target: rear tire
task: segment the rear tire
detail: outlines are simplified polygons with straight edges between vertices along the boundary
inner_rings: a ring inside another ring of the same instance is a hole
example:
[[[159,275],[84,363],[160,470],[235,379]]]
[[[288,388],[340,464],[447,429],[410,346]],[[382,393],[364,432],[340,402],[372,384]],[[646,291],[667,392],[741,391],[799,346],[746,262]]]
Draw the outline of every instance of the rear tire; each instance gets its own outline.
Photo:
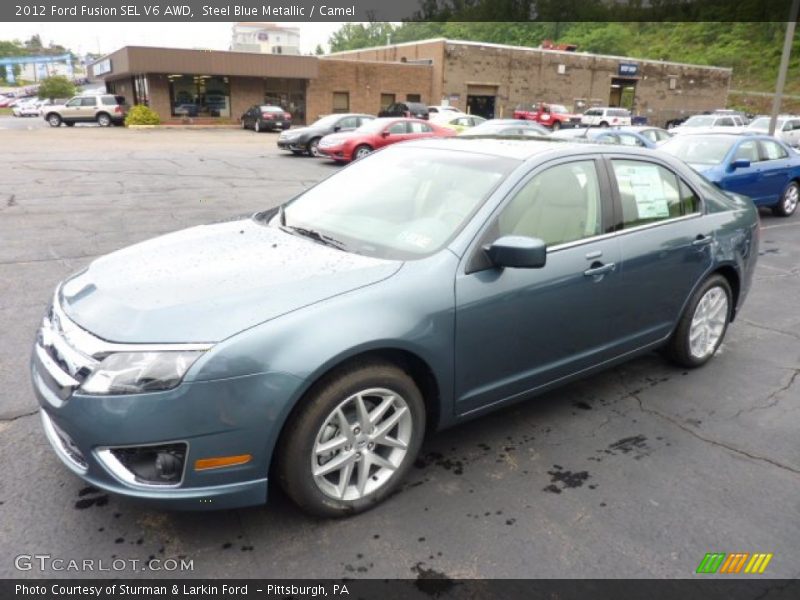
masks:
[[[75,126],[75,122],[64,122],[64,124],[68,127],[73,127]]]
[[[800,187],[796,181],[791,181],[782,195],[780,201],[772,207],[772,211],[776,216],[787,217],[791,216],[796,211],[800,197]]]
[[[256,133],[260,133],[261,131],[260,123],[259,120],[256,120],[254,124],[254,130]]]
[[[301,405],[285,427],[278,444],[276,474],[287,495],[306,512],[325,517],[340,517],[365,511],[384,500],[394,491],[413,464],[423,439],[425,427],[425,409],[422,395],[411,377],[393,364],[376,361],[341,369],[325,377],[312,387]]]
[[[96,120],[100,127],[110,127],[112,123],[111,117],[105,113],[101,113],[97,115]]]
[[[599,127],[604,128],[610,127],[608,126],[610,125],[606,122],[604,121],[599,124]]]
[[[703,365],[713,357],[723,340],[732,314],[733,296],[729,283],[722,275],[714,274],[704,281],[693,294],[665,350],[668,357],[677,364],[689,368],[695,368]]]

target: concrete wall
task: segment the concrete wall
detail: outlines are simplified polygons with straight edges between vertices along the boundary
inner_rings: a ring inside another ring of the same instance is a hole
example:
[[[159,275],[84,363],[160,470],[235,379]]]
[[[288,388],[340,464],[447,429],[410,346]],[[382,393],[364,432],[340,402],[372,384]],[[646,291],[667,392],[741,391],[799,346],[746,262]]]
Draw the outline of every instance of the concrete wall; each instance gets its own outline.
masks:
[[[380,109],[381,94],[395,94],[397,101],[405,100],[407,94],[419,94],[423,103],[429,103],[433,97],[432,90],[433,75],[431,66],[395,63],[371,62],[327,58],[320,60],[318,77],[309,81],[306,95],[307,121],[312,122],[320,116],[331,113],[333,109],[333,92],[349,92],[350,112],[358,112],[376,114]]]

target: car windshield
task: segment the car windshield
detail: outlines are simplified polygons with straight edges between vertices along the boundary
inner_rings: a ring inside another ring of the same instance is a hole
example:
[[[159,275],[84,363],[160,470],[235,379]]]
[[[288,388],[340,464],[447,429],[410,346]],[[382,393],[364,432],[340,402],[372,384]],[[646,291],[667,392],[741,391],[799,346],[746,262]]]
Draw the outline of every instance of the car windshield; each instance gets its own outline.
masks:
[[[333,115],[328,115],[320,118],[311,125],[314,126],[318,126],[325,127],[333,125],[343,116],[339,114],[335,114]]]
[[[555,113],[561,114],[568,113],[568,111],[565,106],[561,105],[550,105],[550,112]]]
[[[342,244],[345,250],[374,257],[401,260],[419,258],[437,251],[455,235],[510,171],[519,164],[517,160],[483,154],[438,149],[408,148],[399,146],[386,149],[355,163],[321,182],[286,205],[283,216],[286,226],[311,230]],[[280,216],[271,221],[271,226],[280,226]]]
[[[469,129],[469,135],[500,135],[515,132],[521,129],[529,130],[533,134],[549,135],[548,130],[529,122],[524,121],[516,122],[490,122],[488,121]]]
[[[263,112],[275,112],[273,113],[283,112],[283,109],[279,107],[275,106],[261,106],[260,109]]]
[[[686,127],[709,127],[713,126],[716,117],[710,116],[700,115],[698,116],[693,116],[686,120],[683,124]]]
[[[355,131],[361,133],[377,133],[381,131],[388,125],[392,122],[395,122],[390,119],[374,119],[367,122],[358,127]]]
[[[761,131],[768,131],[769,127],[770,119],[769,117],[762,117],[756,119],[748,125],[748,129],[749,128]],[[776,123],[776,130],[780,130],[783,126],[786,121],[782,119],[778,119]]]
[[[712,165],[719,165],[737,140],[727,136],[707,136],[685,135],[672,138],[661,145],[659,149],[671,154],[691,164]]]

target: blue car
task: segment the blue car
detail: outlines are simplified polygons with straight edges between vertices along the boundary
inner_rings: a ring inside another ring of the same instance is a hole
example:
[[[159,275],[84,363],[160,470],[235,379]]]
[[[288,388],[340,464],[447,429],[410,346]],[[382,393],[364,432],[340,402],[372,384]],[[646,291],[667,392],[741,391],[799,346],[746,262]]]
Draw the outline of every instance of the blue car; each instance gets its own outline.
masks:
[[[788,217],[796,211],[800,194],[800,154],[781,141],[770,136],[762,135],[719,133],[679,135],[663,143],[659,148],[683,160],[721,189],[750,197],[756,205],[770,207],[775,215]]]
[[[102,256],[58,286],[34,344],[31,373],[46,436],[66,467],[97,488],[174,509],[220,509],[265,503],[270,480],[280,484],[299,506],[314,515],[343,516],[366,510],[390,495],[411,467],[425,435],[522,400],[660,347],[684,367],[700,367],[713,357],[748,294],[758,253],[758,214],[749,199],[722,193],[681,161],[665,153],[620,145],[456,138],[399,143],[353,163],[282,206],[246,218],[179,231]]]

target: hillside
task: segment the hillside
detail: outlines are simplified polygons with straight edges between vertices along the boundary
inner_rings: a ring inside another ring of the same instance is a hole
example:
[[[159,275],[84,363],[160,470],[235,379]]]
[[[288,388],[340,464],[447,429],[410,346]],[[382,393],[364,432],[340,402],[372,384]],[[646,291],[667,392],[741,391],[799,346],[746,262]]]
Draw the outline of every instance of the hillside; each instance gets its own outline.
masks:
[[[583,23],[409,22],[396,26],[386,23],[346,24],[330,38],[331,51],[379,45],[388,42],[397,43],[435,37],[441,37],[536,47],[545,39],[578,45],[578,51],[591,52],[734,68],[731,89],[756,93],[745,95],[731,93],[729,105],[760,111],[771,101],[769,97],[760,95],[773,92],[785,33],[785,23]],[[800,44],[796,37],[785,92],[799,97],[787,99],[783,109],[800,110]]]

